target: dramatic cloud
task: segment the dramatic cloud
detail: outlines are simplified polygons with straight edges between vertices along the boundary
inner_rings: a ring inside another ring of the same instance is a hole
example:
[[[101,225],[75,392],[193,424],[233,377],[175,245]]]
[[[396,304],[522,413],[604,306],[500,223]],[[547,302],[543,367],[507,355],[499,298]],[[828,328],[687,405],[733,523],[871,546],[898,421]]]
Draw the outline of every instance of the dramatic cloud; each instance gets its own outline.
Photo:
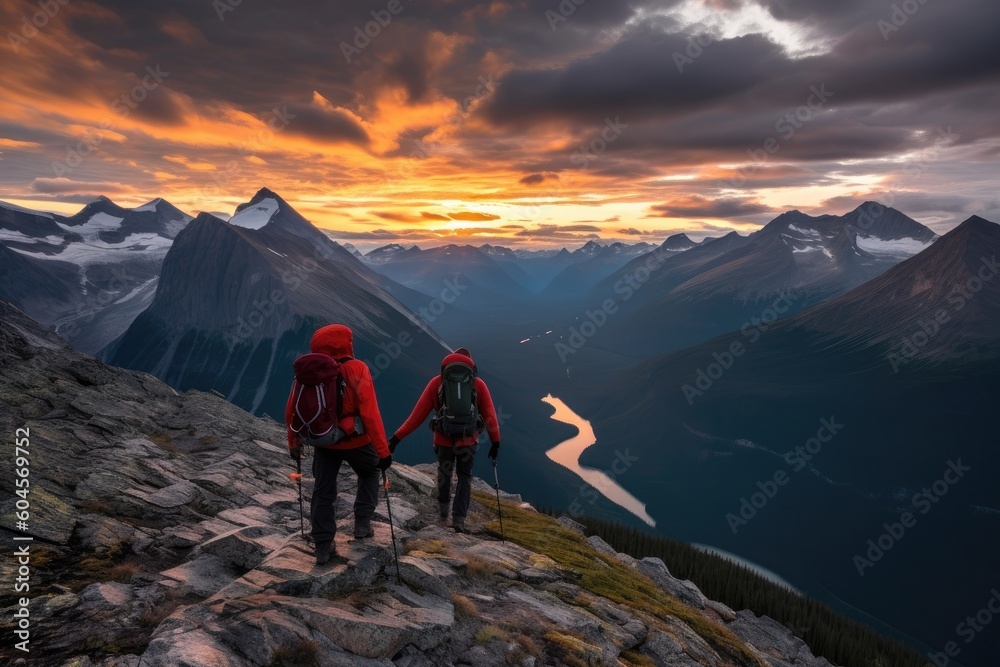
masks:
[[[724,218],[735,218],[773,211],[771,207],[755,201],[733,198],[726,198],[711,200],[699,195],[691,195],[666,203],[652,206],[650,210],[660,217],[690,218],[695,217]]]
[[[479,212],[465,211],[466,212],[447,213],[448,217],[454,220],[472,222],[489,221],[501,219],[499,215]]]
[[[685,229],[749,229],[788,207],[819,214],[868,197],[886,201],[943,232],[972,213],[995,216],[1000,165],[1000,39],[1000,3],[979,0],[923,1],[901,19],[893,4],[868,0],[646,0],[579,4],[565,17],[554,1],[409,3],[375,37],[354,43],[372,17],[369,4],[312,0],[291,4],[91,0],[61,4],[57,14],[29,38],[17,31],[32,3],[0,0],[0,24],[10,36],[0,78],[0,194],[18,203],[51,202],[65,212],[94,194],[113,194],[132,206],[161,195],[187,210],[231,210],[264,184],[281,193],[318,224],[373,240],[494,235],[502,242],[556,246],[598,235],[639,239],[666,233],[664,218],[682,218]]]

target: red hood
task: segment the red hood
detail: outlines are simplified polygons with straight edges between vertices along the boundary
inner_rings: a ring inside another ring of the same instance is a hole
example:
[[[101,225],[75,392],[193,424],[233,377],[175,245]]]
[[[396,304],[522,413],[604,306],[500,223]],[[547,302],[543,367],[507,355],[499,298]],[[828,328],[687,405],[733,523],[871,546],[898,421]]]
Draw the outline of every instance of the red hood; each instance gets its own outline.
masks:
[[[450,364],[455,363],[463,363],[468,365],[475,369],[476,369],[476,365],[470,356],[456,353],[453,353],[446,356],[442,361],[441,368],[443,373],[444,368]]]
[[[314,353],[324,353],[336,359],[354,356],[353,347],[353,335],[351,330],[346,326],[338,324],[332,324],[321,328],[314,333],[310,343],[310,350]]]

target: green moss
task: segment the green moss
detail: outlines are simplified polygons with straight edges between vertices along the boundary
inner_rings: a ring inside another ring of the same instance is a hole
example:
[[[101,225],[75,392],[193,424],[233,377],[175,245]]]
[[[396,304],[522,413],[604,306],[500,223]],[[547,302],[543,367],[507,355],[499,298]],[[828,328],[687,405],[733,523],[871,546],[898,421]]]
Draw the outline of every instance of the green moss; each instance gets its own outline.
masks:
[[[640,613],[657,618],[675,617],[683,621],[721,655],[747,667],[765,667],[731,631],[666,593],[648,578],[632,570],[617,560],[599,553],[579,534],[566,528],[547,515],[522,509],[505,501],[502,508],[506,538],[528,549],[548,556],[561,566],[579,574],[581,586],[594,594],[629,607]],[[474,492],[475,498],[485,505],[489,498],[488,493]],[[499,535],[499,523],[495,521],[486,525],[487,530]]]

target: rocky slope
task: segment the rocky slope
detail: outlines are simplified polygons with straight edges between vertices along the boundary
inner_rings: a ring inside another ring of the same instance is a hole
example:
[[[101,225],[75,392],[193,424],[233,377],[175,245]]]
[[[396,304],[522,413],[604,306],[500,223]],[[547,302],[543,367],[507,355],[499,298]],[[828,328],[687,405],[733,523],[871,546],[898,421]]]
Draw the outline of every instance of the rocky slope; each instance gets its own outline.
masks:
[[[30,429],[31,636],[31,655],[8,650],[4,657],[40,665],[106,666],[343,665],[414,667],[434,665],[773,665],[827,666],[778,623],[707,600],[692,584],[672,578],[666,565],[656,559],[635,560],[616,552],[565,518],[558,523],[505,494],[504,520],[507,542],[500,541],[490,487],[478,479],[472,535],[457,535],[434,519],[432,468],[396,466],[390,471],[392,511],[401,577],[397,580],[387,515],[378,515],[374,540],[348,541],[353,475],[341,476],[339,559],[317,568],[299,531],[299,506],[279,425],[243,412],[213,394],[192,391],[180,394],[148,374],[118,369],[79,354],[10,305],[0,302],[0,430]],[[2,476],[0,502],[5,545],[11,543],[15,497],[11,475]],[[10,633],[14,599],[6,586],[2,597],[4,633]],[[13,580],[14,558],[3,558],[0,569],[4,582]]]

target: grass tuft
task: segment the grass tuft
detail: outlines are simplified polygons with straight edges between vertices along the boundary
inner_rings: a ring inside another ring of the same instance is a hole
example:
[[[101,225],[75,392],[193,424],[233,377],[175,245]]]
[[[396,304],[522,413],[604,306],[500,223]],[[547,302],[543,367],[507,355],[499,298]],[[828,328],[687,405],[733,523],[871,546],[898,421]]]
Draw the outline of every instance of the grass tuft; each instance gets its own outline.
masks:
[[[469,579],[476,580],[485,580],[492,579],[495,575],[501,571],[501,566],[494,562],[475,555],[469,555],[466,562],[466,575]]]
[[[407,541],[404,547],[404,553],[409,554],[415,552],[422,552],[433,555],[440,555],[445,556],[449,555],[450,550],[447,544],[444,540],[436,539],[432,540],[424,539],[412,539]]]
[[[452,593],[451,598],[456,614],[460,618],[474,618],[478,616],[478,609],[474,602],[464,595]]]

